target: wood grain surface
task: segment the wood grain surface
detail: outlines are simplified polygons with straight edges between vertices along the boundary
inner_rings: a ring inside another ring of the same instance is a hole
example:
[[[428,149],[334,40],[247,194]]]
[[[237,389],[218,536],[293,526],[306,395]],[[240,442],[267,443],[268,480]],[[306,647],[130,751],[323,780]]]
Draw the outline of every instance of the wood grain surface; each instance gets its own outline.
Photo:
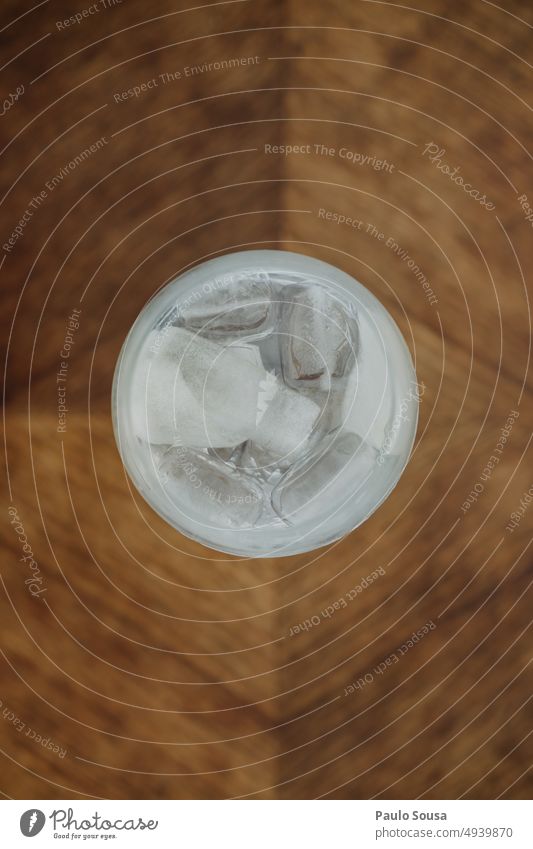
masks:
[[[7,482],[0,532],[3,547],[0,738],[2,795],[15,798],[527,798],[531,793],[531,491],[530,275],[532,252],[531,57],[533,14],[531,4],[432,0],[412,6],[373,0],[233,0],[217,3],[101,1],[78,20],[67,20],[90,3],[6,1],[2,2],[2,342],[5,361],[5,458]],[[111,431],[110,390],[116,358],[132,321],[158,288],[194,263],[235,249],[277,247],[320,257],[360,279],[389,308],[409,343],[423,390],[415,452],[397,488],[375,515],[345,540],[303,556],[252,561],[220,555],[177,534],[150,509],[125,476]],[[65,432],[58,432],[58,374],[72,310],[81,310],[68,350]],[[435,626],[402,655],[400,647],[428,622]],[[292,627],[307,620],[317,623],[290,637]],[[334,607],[356,587],[354,601]]]

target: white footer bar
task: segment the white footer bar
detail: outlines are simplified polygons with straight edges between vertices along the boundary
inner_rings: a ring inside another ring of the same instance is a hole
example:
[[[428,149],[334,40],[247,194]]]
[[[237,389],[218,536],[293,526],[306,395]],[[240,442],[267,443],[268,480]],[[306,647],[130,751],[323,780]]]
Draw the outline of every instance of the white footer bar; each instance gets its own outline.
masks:
[[[433,849],[452,847],[491,847],[495,849],[529,849],[533,848],[532,805],[526,801],[436,801],[426,802],[345,800],[335,801],[155,801],[149,800],[85,801],[10,800],[0,802],[1,845],[6,847],[80,845],[130,847],[184,847],[188,849],[226,849],[290,849],[297,846],[306,849],[326,849],[331,846],[365,849],[370,846]]]

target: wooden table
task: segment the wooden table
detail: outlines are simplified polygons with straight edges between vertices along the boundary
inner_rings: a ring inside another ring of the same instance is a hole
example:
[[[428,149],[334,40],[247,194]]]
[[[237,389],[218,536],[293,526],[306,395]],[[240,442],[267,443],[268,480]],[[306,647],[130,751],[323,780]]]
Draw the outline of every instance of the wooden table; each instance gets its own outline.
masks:
[[[526,287],[532,256],[531,81],[530,51],[533,14],[528,4],[431,0],[416,7],[372,0],[229,1],[189,10],[182,0],[99,2],[77,20],[71,3],[5,0],[4,15],[2,284],[8,486],[4,502],[2,578],[1,792],[13,798],[370,798],[525,798],[531,794],[531,503],[530,308]],[[110,389],[116,358],[132,321],[157,289],[191,264],[234,249],[278,247],[323,258],[360,279],[389,308],[409,343],[423,389],[415,453],[397,489],[371,519],[344,540],[306,556],[252,561],[222,556],[174,533],[144,502],[126,478],[111,432]],[[332,615],[322,613],[378,569],[378,578]],[[314,617],[320,622],[290,637],[291,627]],[[402,653],[402,644],[426,625],[426,633]]]

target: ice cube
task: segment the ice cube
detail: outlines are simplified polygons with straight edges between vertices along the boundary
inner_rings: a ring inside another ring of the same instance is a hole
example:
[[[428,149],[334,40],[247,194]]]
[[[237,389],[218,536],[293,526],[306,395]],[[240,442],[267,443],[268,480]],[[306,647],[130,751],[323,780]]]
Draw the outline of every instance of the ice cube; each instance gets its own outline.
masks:
[[[210,456],[217,458],[227,464],[234,466],[240,465],[240,462],[246,443],[242,443],[239,445],[234,447],[214,448],[209,448],[207,452]]]
[[[256,345],[250,344],[238,340],[236,341],[232,341],[230,345],[225,348],[225,350],[229,350],[237,354],[250,363],[258,368],[263,369],[263,364],[260,350]]]
[[[275,373],[281,375],[282,371],[280,353],[280,336],[276,333],[272,332],[258,340],[258,348],[264,366],[267,370]]]
[[[150,456],[149,461],[152,468],[157,470],[166,452],[171,448],[171,444],[166,444],[148,444],[147,448],[148,448]]]
[[[258,403],[255,435],[253,439],[256,444],[278,458],[285,457],[294,459],[294,455],[303,448],[311,433],[320,411],[319,406],[312,400],[285,386],[274,373],[266,372],[264,379],[260,382],[258,394]]]
[[[315,451],[301,462],[296,464],[288,471],[274,488],[272,494],[272,505],[279,516],[290,524],[297,524],[309,519],[326,520],[329,512],[333,513],[345,502],[365,488],[376,465],[378,453],[355,434],[339,431],[333,438],[317,446]]]
[[[177,366],[173,361],[163,357],[148,359],[138,363],[134,372],[130,400],[130,412],[133,430],[138,438],[154,445],[172,444],[178,437],[178,420],[183,440],[187,443],[188,437],[196,437],[202,420],[201,409],[182,381]]]
[[[281,352],[283,375],[286,383],[295,388],[309,382],[320,382],[323,389],[327,389],[331,381],[342,377],[348,373],[358,349],[358,330],[356,317],[335,296],[320,285],[310,283],[304,287],[295,290],[292,301],[283,305],[282,320]]]
[[[143,439],[137,438],[140,449],[139,454],[139,462],[143,464],[149,480],[153,478],[154,472],[157,476],[157,471],[163,457],[167,451],[171,448],[171,444],[153,444],[145,442]]]
[[[250,353],[241,351],[235,346],[224,348],[214,342],[180,328],[168,326],[159,332],[153,332],[148,339],[134,374],[131,407],[133,425],[136,435],[154,444],[171,443],[197,447],[234,447],[252,436],[255,432],[258,391],[264,372],[250,361]]]
[[[278,480],[282,473],[288,469],[292,464],[292,457],[280,457],[261,447],[252,440],[244,444],[243,450],[238,460],[238,466],[246,473],[255,475],[262,480],[271,482],[274,480]]]
[[[300,390],[301,394],[313,401],[318,406],[320,411],[313,430],[313,434],[314,438],[320,438],[334,431],[340,427],[342,423],[344,396],[344,390],[337,386],[333,386],[328,390],[322,390],[319,386],[315,388],[307,388]]]
[[[263,498],[262,491],[253,480],[215,458],[184,447],[173,447],[166,452],[159,467],[159,479],[164,490],[174,507],[188,516],[200,516],[203,522],[222,528],[243,528],[253,526],[263,511]]]
[[[345,429],[358,434],[366,441],[379,450],[382,446],[391,423],[392,409],[392,365],[389,361],[384,339],[371,315],[368,311],[359,311],[359,334],[360,344],[355,366],[348,379],[344,399],[342,415],[343,425]]]
[[[247,275],[228,275],[209,284],[210,290],[196,299],[191,298],[179,307],[180,315],[187,328],[201,333],[206,336],[216,337],[228,335],[237,335],[252,336],[265,332],[271,309],[271,287],[266,273],[252,272]]]

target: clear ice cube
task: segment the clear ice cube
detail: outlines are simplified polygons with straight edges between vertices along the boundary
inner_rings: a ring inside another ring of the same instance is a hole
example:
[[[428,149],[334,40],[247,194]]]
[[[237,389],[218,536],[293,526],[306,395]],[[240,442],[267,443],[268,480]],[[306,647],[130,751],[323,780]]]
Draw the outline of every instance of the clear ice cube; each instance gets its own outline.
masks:
[[[181,328],[166,326],[163,331],[151,333],[135,372],[132,396],[132,418],[136,435],[153,444],[172,443],[197,447],[233,447],[249,439],[255,432],[259,384],[265,372],[252,362],[250,353],[235,346],[224,347]]]
[[[238,466],[246,473],[255,475],[263,481],[273,482],[274,480],[278,480],[282,473],[292,466],[292,457],[283,457],[272,453],[250,440],[244,444],[243,450],[238,460]]]
[[[319,387],[302,389],[300,393],[314,402],[319,408],[319,414],[314,426],[313,437],[315,439],[321,438],[331,433],[336,430],[342,425],[342,421],[344,400],[344,389],[335,385],[328,390],[324,390]]]
[[[152,467],[156,469],[158,468],[164,455],[171,447],[172,445],[163,443],[161,444],[149,444],[148,449],[150,453],[150,462]]]
[[[277,333],[272,332],[258,340],[257,345],[264,367],[269,371],[281,376],[282,372],[281,363],[279,337]]]
[[[322,286],[310,283],[304,288],[294,287],[291,301],[282,305],[282,325],[281,348],[282,369],[285,382],[293,388],[301,387],[307,383],[313,383],[327,389],[333,380],[344,377],[350,370],[358,349],[358,327],[356,317],[351,315],[347,306],[342,304],[336,297]]]
[[[239,445],[234,447],[212,448],[208,448],[207,454],[218,459],[227,464],[230,464],[234,467],[241,464],[241,458],[247,443],[242,443]]]
[[[294,461],[294,455],[303,448],[311,433],[320,411],[319,406],[312,400],[284,385],[275,374],[267,371],[259,386],[255,436],[253,438],[256,444],[274,456],[285,457]]]
[[[225,349],[237,354],[251,364],[263,370],[263,364],[260,350],[256,345],[248,344],[239,340],[231,342]]]
[[[290,524],[296,524],[310,519],[325,520],[329,509],[334,510],[366,486],[376,466],[377,452],[354,433],[338,432],[333,438],[318,445],[313,453],[292,467],[275,486],[272,492],[272,504],[277,514]]]
[[[212,282],[207,293],[201,292],[198,298],[192,297],[179,307],[180,316],[187,329],[199,332],[204,336],[217,337],[230,335],[252,337],[266,331],[271,311],[271,288],[267,274],[257,272],[238,276],[232,275]]]
[[[263,511],[263,496],[261,488],[251,479],[214,457],[180,446],[169,449],[164,455],[159,466],[159,480],[166,494],[174,506],[187,515],[193,518],[197,515],[205,522],[219,528],[239,528],[252,527]]]

